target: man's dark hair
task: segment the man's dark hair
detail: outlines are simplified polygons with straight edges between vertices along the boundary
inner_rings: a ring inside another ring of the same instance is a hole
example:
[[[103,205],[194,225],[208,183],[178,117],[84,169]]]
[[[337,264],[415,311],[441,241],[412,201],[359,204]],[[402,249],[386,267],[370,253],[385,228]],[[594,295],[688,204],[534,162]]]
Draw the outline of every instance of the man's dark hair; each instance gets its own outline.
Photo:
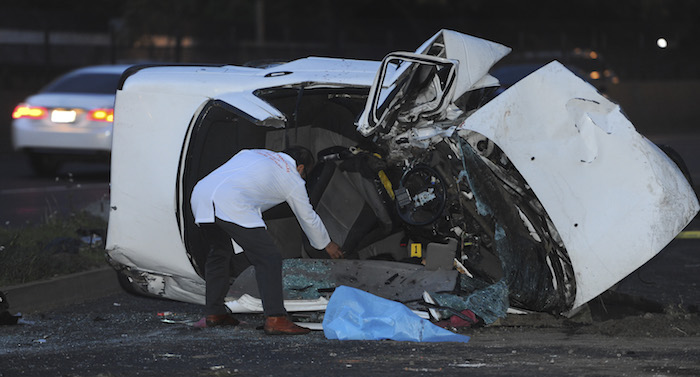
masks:
[[[312,152],[308,149],[304,147],[295,145],[296,146],[290,146],[283,150],[282,152],[288,155],[293,158],[298,165],[304,165],[306,170],[306,171],[310,171],[313,167],[315,160]]]

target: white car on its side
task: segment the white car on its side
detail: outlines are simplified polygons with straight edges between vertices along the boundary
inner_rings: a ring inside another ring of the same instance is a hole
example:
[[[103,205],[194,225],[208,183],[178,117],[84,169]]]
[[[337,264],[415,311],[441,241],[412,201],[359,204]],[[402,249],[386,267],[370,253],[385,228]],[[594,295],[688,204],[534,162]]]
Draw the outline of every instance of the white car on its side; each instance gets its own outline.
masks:
[[[121,76],[129,65],[105,65],[80,68],[59,77],[15,107],[12,116],[12,137],[14,149],[26,153],[35,172],[40,175],[51,175],[57,173],[64,162],[79,160],[96,159],[107,161],[111,151],[115,93]]]
[[[285,284],[288,311],[294,307],[295,294],[308,293],[315,300],[340,285],[350,285],[390,299],[419,300],[424,291],[466,294],[481,286],[507,287],[507,305],[537,311],[559,313],[573,311],[606,290],[653,257],[687,225],[700,208],[692,188],[674,162],[635,129],[617,106],[555,60],[493,97],[498,81],[488,73],[494,63],[511,51],[507,46],[443,29],[413,52],[393,52],[380,61],[311,57],[266,67],[214,66],[135,66],[124,75],[116,97],[116,117],[112,154],[110,212],[106,249],[110,263],[118,270],[126,286],[146,294],[197,303],[204,303],[204,263],[208,250],[194,221],[189,203],[194,184],[242,149],[263,148],[279,151],[296,143],[315,152],[318,162],[307,179],[310,199],[333,239],[346,253],[347,260],[321,260],[324,254],[310,248],[290,210],[282,206],[263,213],[269,230],[285,255]],[[226,300],[232,311],[256,295],[244,272],[237,276]]]

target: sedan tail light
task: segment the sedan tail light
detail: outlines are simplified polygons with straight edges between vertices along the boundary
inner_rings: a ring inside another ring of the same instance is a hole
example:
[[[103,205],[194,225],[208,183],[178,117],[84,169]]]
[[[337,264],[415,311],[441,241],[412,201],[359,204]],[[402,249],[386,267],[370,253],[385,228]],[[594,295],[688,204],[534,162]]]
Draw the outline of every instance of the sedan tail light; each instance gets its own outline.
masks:
[[[92,121],[96,121],[113,122],[114,120],[114,109],[93,109],[88,114],[88,119]]]
[[[48,111],[45,107],[32,106],[23,103],[16,106],[12,114],[12,118],[15,119],[25,118],[38,119],[44,118],[48,115]]]

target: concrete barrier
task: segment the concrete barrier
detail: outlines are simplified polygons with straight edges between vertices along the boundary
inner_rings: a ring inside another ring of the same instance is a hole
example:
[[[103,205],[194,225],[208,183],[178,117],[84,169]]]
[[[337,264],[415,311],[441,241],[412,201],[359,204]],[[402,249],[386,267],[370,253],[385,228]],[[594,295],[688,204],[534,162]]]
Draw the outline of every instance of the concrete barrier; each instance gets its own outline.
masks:
[[[115,270],[109,266],[99,269],[67,275],[51,279],[0,288],[6,295],[10,307],[8,311],[12,314],[19,312],[23,314],[40,311],[44,311],[73,304],[81,303],[88,300],[105,296],[122,291]]]

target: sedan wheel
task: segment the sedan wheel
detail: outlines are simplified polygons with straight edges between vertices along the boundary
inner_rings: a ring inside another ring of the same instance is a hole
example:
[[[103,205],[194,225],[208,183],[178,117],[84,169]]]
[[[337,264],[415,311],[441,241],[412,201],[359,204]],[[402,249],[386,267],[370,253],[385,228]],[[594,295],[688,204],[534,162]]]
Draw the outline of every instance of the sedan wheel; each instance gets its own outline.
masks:
[[[30,165],[33,170],[37,175],[46,177],[56,175],[61,167],[61,162],[56,156],[45,154],[34,153],[30,153],[29,156]]]

